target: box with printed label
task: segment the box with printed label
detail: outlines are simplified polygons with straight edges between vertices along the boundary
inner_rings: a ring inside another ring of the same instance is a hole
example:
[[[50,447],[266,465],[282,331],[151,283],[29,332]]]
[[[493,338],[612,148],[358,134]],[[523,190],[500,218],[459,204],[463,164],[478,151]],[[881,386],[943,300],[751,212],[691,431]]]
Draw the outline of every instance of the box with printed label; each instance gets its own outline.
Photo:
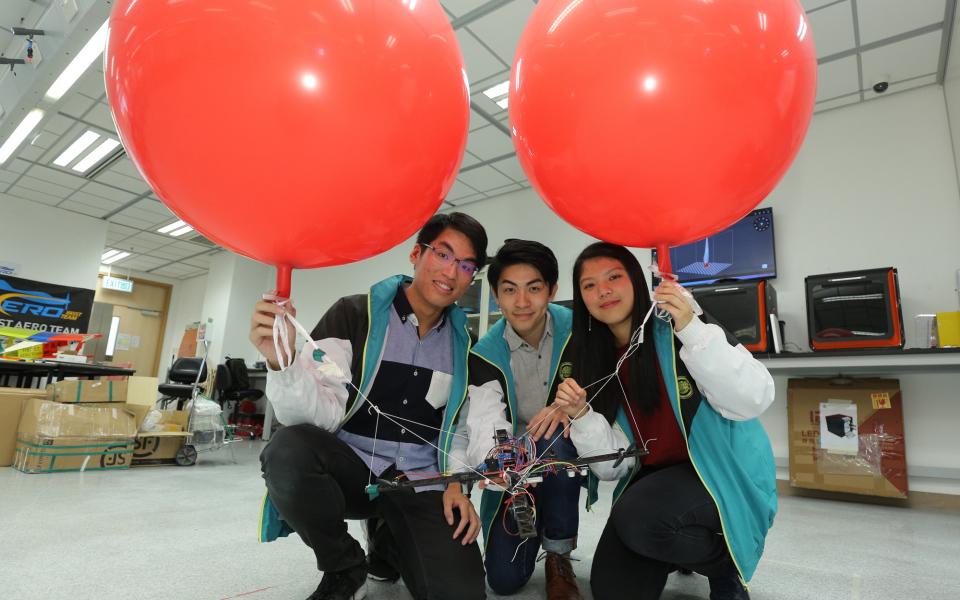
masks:
[[[870,378],[856,379],[790,379],[788,385],[788,413],[790,482],[793,487],[906,499],[908,491],[901,390],[898,380]]]

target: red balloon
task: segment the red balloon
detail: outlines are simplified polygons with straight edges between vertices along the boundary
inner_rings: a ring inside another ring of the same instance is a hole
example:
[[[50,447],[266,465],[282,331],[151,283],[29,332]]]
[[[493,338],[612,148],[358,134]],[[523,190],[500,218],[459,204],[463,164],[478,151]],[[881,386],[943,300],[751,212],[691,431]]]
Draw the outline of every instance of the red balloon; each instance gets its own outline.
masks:
[[[453,183],[465,148],[469,119],[469,93],[459,47],[449,21],[437,0],[257,0],[182,0],[178,2],[118,0],[113,8],[105,62],[108,97],[122,142],[135,165],[165,204],[177,215],[213,241],[253,259],[278,266],[281,271],[341,264],[363,259],[389,249],[412,235],[436,211]]]
[[[666,248],[704,238],[741,218],[767,196],[788,169],[806,134],[815,100],[816,54],[804,12],[797,0],[542,0],[536,7],[521,38],[511,75],[509,113],[519,160],[538,193],[557,214],[582,231],[605,240],[630,246]]]

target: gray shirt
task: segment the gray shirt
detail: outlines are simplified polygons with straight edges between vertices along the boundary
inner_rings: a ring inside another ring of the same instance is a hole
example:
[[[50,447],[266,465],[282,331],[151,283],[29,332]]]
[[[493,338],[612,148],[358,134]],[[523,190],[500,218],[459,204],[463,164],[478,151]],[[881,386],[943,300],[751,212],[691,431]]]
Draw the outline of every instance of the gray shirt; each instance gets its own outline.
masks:
[[[547,312],[545,329],[538,346],[534,347],[526,343],[507,322],[503,334],[511,353],[511,367],[517,399],[518,413],[517,425],[519,432],[523,432],[528,424],[547,403],[551,376],[551,357],[553,349],[553,325],[551,315]]]

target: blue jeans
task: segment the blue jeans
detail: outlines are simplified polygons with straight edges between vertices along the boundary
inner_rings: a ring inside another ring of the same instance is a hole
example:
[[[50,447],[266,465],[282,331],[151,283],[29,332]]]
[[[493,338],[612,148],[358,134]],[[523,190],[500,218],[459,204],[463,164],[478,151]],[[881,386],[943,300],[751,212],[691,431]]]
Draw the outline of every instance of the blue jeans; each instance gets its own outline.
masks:
[[[490,530],[485,557],[485,565],[488,584],[499,595],[512,595],[527,583],[534,571],[540,548],[550,553],[567,554],[576,547],[576,539],[579,523],[579,500],[581,475],[570,477],[565,473],[545,475],[542,482],[529,489],[535,500],[537,537],[531,538],[525,542],[520,537],[511,535],[504,528],[505,503],[502,502]],[[537,442],[537,451],[539,455],[549,447],[547,458],[563,460],[574,460],[578,455],[570,439],[562,437],[562,432],[559,428],[550,440],[542,439]],[[515,532],[518,528],[509,512],[506,518],[506,528]]]

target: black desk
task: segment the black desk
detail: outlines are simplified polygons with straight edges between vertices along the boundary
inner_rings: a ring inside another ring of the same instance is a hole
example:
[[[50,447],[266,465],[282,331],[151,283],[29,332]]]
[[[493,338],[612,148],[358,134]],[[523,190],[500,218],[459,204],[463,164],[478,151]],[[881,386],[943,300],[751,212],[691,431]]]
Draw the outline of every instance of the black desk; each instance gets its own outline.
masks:
[[[136,370],[109,366],[44,360],[28,362],[0,359],[0,387],[43,388],[50,382],[61,380],[67,377],[73,377],[91,379],[106,376],[129,376],[134,374]]]

